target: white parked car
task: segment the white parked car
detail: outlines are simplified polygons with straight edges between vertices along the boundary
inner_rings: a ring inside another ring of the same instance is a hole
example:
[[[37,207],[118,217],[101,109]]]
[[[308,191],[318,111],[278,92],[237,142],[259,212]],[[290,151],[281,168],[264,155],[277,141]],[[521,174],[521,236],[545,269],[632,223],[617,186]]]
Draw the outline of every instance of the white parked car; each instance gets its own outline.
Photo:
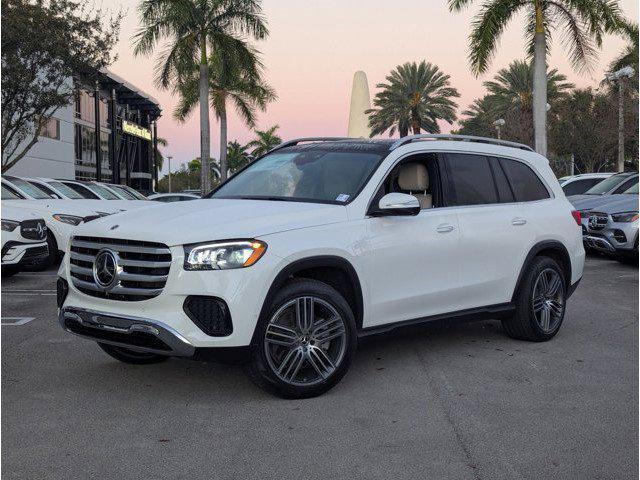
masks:
[[[128,200],[123,198],[107,187],[92,181],[87,181],[60,179],[61,182],[87,198],[101,199],[109,201],[116,208],[123,210],[128,210],[141,207],[149,207],[155,205],[147,200]]]
[[[614,174],[612,173],[589,173],[585,174],[579,174],[560,178],[559,182],[566,196],[579,195],[584,193],[591,188]]]
[[[26,267],[36,266],[48,259],[48,248],[46,240],[47,228],[44,220],[29,210],[4,204],[2,208],[1,256],[2,276],[9,276],[13,275]]]
[[[158,193],[150,195],[147,199],[154,201],[168,203],[182,201],[189,201],[198,199],[202,198],[200,196],[188,193]]]
[[[130,211],[81,226],[74,234],[58,280],[60,322],[65,330],[96,341],[110,356],[128,363],[154,363],[172,356],[248,360],[255,382],[283,397],[307,398],[328,391],[347,372],[360,337],[416,323],[445,318],[502,319],[506,334],[529,341],[548,341],[556,335],[563,321],[567,300],[582,277],[584,255],[579,217],[566,199],[546,159],[523,145],[488,139],[443,135],[419,135],[398,140],[304,139],[287,142],[246,167],[199,202],[175,202],[147,211],[144,217]]]
[[[42,264],[43,268],[57,260],[58,256],[66,250],[69,239],[76,226],[82,223],[87,222],[109,214],[104,212],[97,212],[76,201],[45,198],[38,198],[28,197],[14,186],[3,178],[1,183],[2,187],[2,208],[9,206],[24,208],[34,213],[39,217],[44,219],[47,227],[47,242],[49,249],[49,260]],[[33,190],[32,195],[41,195]]]
[[[115,205],[111,201],[98,198],[96,196],[88,198],[72,188],[58,180],[47,178],[21,178],[26,181],[42,190],[54,198],[69,200],[83,201],[89,207],[107,213],[117,213],[127,210]]]

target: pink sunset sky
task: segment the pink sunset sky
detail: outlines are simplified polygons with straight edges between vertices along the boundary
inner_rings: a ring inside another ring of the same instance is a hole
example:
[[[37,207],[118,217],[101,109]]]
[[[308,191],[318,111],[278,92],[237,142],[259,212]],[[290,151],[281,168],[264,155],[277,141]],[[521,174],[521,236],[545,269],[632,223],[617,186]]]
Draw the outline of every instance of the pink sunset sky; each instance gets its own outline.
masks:
[[[475,6],[462,13],[454,14],[448,11],[445,0],[407,0],[397,3],[378,0],[330,0],[318,1],[264,0],[263,9],[270,31],[270,37],[257,44],[266,67],[265,77],[278,94],[278,99],[259,115],[258,128],[265,129],[275,124],[280,126],[279,134],[284,139],[301,136],[346,136],[351,83],[354,72],[360,69],[367,73],[372,98],[376,91],[375,87],[396,65],[409,61],[426,60],[437,65],[452,78],[452,84],[460,91],[459,110],[466,108],[474,99],[484,94],[482,83],[513,60],[524,58],[526,48],[523,39],[523,16],[515,18],[503,35],[497,53],[487,73],[477,79],[469,72],[467,39],[473,14],[478,10]],[[109,68],[159,100],[164,114],[159,122],[158,133],[170,143],[163,151],[173,157],[172,168],[199,156],[199,125],[197,113],[184,125],[175,121],[171,116],[176,100],[170,92],[157,89],[153,80],[153,68],[157,57],[147,58],[134,57],[132,51],[132,36],[138,27],[137,0],[114,0],[108,5],[121,6],[126,12],[117,49],[118,60]],[[553,44],[549,65],[567,75],[570,81],[581,87],[598,85],[608,64],[624,46],[624,41],[616,37],[606,37],[598,59],[591,72],[578,75],[572,70],[561,42],[557,39]],[[231,113],[228,140],[248,141],[254,135]],[[636,0],[619,0],[627,18],[638,19],[638,5]],[[218,157],[219,128],[215,117],[211,113],[212,156]],[[443,130],[448,131],[452,128],[445,124]]]

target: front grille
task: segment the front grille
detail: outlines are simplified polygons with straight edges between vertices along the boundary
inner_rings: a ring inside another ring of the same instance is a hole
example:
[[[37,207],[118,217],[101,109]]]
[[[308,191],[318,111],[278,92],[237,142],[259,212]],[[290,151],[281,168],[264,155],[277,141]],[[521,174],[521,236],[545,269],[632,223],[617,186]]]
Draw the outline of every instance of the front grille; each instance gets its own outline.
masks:
[[[591,230],[600,230],[604,228],[608,222],[608,218],[607,214],[603,213],[596,212],[592,212],[589,217],[588,225]]]
[[[233,331],[230,313],[227,304],[221,299],[216,297],[200,296],[188,296],[185,300],[183,307],[186,314],[194,323],[199,328],[207,335],[218,337],[230,335]]]
[[[43,240],[46,238],[47,228],[45,224],[44,220],[25,220],[20,223],[21,236],[27,239],[34,240]]]
[[[161,243],[120,239],[89,237],[73,237],[70,246],[70,274],[73,285],[82,292],[88,295],[103,298],[122,301],[140,301],[158,296],[162,291],[166,283],[171,263],[171,254],[169,248]],[[115,269],[117,278],[109,287],[105,288],[97,283],[93,274],[93,269],[96,257],[101,250],[108,250],[115,253],[117,265]]]

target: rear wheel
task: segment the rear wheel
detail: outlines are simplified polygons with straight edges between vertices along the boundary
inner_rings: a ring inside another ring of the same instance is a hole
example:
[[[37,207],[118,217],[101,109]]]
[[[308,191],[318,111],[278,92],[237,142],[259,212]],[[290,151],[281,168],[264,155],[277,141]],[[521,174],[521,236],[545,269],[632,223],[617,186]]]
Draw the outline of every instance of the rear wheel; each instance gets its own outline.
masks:
[[[563,271],[555,261],[548,257],[536,257],[527,267],[516,297],[516,311],[513,317],[502,321],[506,334],[514,338],[531,341],[547,341],[554,337],[560,328],[564,317],[566,301],[566,287]]]
[[[319,281],[307,279],[298,279],[287,284],[275,297],[269,306],[267,313],[259,322],[255,343],[252,347],[252,360],[249,366],[252,379],[260,386],[277,395],[286,398],[307,398],[319,395],[329,390],[346,374],[356,349],[357,340],[354,316],[346,300],[333,288]]]
[[[167,360],[170,357],[163,355],[159,355],[152,353],[140,352],[126,348],[98,342],[99,347],[109,355],[114,358],[122,362],[130,364],[150,364],[159,363]]]

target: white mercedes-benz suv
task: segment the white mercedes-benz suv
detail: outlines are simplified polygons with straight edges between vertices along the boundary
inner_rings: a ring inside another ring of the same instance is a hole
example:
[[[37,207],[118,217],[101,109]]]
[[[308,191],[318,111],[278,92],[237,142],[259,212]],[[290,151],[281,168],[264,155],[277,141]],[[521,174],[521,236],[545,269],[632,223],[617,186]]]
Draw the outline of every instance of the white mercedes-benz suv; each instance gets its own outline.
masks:
[[[96,341],[106,353],[126,363],[156,363],[172,356],[246,362],[253,379],[267,390],[288,398],[312,397],[328,390],[344,376],[353,358],[359,338],[398,327],[442,318],[501,319],[507,335],[523,340],[546,341],[555,336],[562,324],[567,300],[581,280],[584,258],[579,216],[566,199],[546,159],[523,145],[483,138],[440,135],[419,135],[396,140],[305,138],[284,143],[236,174],[204,199],[174,203],[97,220],[77,228],[61,266],[58,287],[59,321],[65,330]]]

